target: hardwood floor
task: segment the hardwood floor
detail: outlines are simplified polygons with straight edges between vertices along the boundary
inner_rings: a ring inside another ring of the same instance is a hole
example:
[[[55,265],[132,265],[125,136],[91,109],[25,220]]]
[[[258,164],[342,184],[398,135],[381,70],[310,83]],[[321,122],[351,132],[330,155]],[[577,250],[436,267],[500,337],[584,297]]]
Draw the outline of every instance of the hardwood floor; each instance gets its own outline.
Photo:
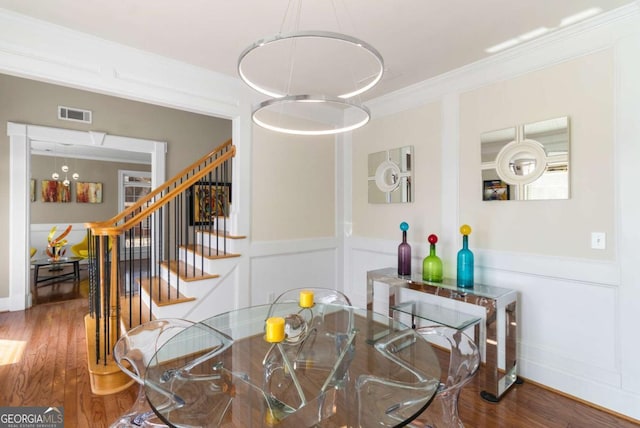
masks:
[[[79,273],[80,280],[66,279],[54,281],[44,281],[38,284],[37,290],[34,286],[34,268],[31,269],[31,290],[34,305],[75,299],[80,298],[88,298],[88,273],[86,264],[80,264]],[[47,267],[41,267],[41,276],[68,275],[74,271],[72,265],[63,265],[61,271],[54,273],[46,273]]]
[[[107,396],[92,395],[88,379],[83,319],[88,310],[88,301],[84,296],[71,300],[37,305],[25,311],[0,313],[0,406],[64,406],[65,427],[106,427],[132,405],[137,393],[137,384],[118,394]],[[585,428],[621,427],[625,428],[640,427],[636,424],[526,382],[516,386],[504,396],[499,405],[486,402],[479,397],[480,388],[477,375],[474,381],[463,389],[459,403],[460,414],[467,428],[502,427],[551,428],[560,427]]]
[[[127,410],[134,401],[138,389],[133,387],[119,394],[108,396],[98,396],[91,394],[86,356],[85,335],[83,318],[88,311],[88,301],[85,297],[56,303],[41,304],[21,312],[7,312],[0,314],[0,355],[6,356],[11,348],[16,349],[14,361],[0,362],[0,403],[4,406],[51,406],[64,408],[65,427],[106,427],[120,414]]]

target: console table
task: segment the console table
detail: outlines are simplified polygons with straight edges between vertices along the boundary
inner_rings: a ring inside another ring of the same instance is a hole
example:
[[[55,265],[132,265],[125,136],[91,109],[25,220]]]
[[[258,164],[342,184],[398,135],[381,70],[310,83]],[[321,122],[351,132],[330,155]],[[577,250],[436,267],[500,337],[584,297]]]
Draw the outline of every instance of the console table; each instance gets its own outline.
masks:
[[[367,309],[373,310],[374,294],[374,283],[377,282],[388,285],[388,299],[390,315],[394,314],[392,309],[399,304],[398,293],[400,288],[410,289],[440,297],[483,307],[486,314],[484,329],[486,335],[484,356],[485,368],[478,374],[484,377],[484,389],[481,393],[483,399],[494,402],[498,402],[502,396],[517,380],[517,292],[510,289],[479,284],[475,284],[473,288],[458,288],[454,279],[446,279],[441,283],[423,281],[421,275],[410,275],[404,276],[398,275],[396,267],[367,271]],[[433,321],[438,322],[437,315],[432,318],[426,317]]]

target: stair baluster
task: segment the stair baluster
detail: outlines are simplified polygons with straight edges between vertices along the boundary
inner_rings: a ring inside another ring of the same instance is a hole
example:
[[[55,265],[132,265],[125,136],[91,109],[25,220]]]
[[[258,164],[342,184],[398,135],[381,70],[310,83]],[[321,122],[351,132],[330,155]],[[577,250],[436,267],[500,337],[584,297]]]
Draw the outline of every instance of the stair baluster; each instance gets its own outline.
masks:
[[[132,206],[106,221],[86,224],[89,241],[89,287],[90,311],[85,320],[87,335],[92,391],[97,394],[114,392],[123,386],[100,376],[119,370],[112,360],[112,349],[122,331],[154,318],[153,307],[178,299],[190,299],[181,293],[182,282],[192,279],[205,272],[205,257],[226,255],[227,217],[230,202],[222,197],[222,213],[218,209],[219,183],[230,181],[235,148],[229,140],[152,191]],[[195,183],[208,183],[208,189],[213,205],[206,219],[196,219],[193,205],[196,195],[190,194]],[[141,299],[146,292],[148,299]]]

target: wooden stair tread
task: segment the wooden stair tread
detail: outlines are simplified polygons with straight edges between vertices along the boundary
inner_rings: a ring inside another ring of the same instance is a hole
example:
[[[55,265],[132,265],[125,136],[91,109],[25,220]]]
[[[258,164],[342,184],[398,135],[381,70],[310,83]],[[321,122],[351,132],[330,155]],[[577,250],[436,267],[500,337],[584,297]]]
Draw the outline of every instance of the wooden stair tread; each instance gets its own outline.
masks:
[[[220,232],[220,233],[214,230],[200,229],[197,231],[203,234],[217,235],[222,239],[226,238],[228,239],[235,240],[246,239],[246,235],[233,235],[226,233]]]
[[[149,309],[146,303],[142,301],[142,307],[139,293],[130,297],[128,296],[120,298],[120,317],[121,327],[123,331],[127,331],[141,324],[156,318],[154,317],[149,318]]]
[[[196,254],[211,260],[238,257],[240,257],[240,254],[230,253],[226,253],[222,251],[218,251],[216,255],[216,249],[211,249],[207,247],[201,247],[200,245],[192,244],[188,244],[190,245],[180,247],[193,252]],[[207,254],[209,249],[212,254]],[[204,250],[204,254],[202,251],[200,250]]]
[[[182,261],[172,260],[169,262],[164,261],[160,264],[170,270],[170,271],[179,276],[180,279],[187,282],[208,279],[218,278],[220,276],[217,274],[213,274],[207,273],[197,268]]]
[[[153,301],[157,306],[164,306],[186,302],[195,300],[195,298],[185,296],[177,291],[172,285],[170,288],[168,282],[161,278],[157,277],[153,277],[151,278],[143,278],[139,280],[140,286],[149,294],[150,294]],[[169,288],[172,289],[169,295]]]

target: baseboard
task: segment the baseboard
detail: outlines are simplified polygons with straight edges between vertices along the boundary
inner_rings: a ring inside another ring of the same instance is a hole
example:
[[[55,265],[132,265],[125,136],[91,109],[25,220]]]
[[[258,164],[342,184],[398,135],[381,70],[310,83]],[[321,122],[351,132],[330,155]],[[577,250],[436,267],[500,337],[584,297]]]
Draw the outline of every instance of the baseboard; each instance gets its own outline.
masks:
[[[528,383],[540,388],[570,399],[616,417],[636,424],[640,425],[640,419],[635,419],[627,415],[623,414],[593,403],[575,396],[567,393],[548,386],[548,385],[543,384],[521,376],[517,376],[525,383]]]
[[[8,297],[4,297],[6,298],[0,298],[0,312],[6,312],[10,311],[10,298]]]

